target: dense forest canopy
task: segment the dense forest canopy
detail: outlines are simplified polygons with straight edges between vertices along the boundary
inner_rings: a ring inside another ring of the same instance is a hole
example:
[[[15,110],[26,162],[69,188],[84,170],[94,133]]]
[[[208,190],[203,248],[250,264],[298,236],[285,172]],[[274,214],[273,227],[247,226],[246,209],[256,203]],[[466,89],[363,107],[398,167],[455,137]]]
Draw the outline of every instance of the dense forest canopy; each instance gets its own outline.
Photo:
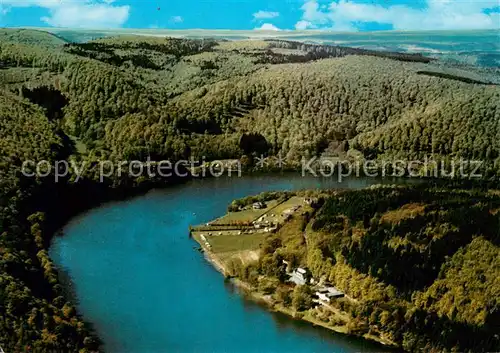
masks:
[[[25,30],[1,30],[0,35],[0,175],[1,179],[0,248],[0,345],[6,351],[95,351],[99,342],[67,301],[47,252],[50,237],[64,219],[92,192],[102,192],[108,186],[132,188],[145,181],[112,177],[98,186],[95,165],[98,160],[202,158],[213,159],[240,158],[246,155],[282,155],[293,161],[305,156],[321,155],[338,144],[368,158],[395,157],[409,159],[431,155],[437,158],[471,158],[487,161],[490,177],[500,173],[500,88],[481,78],[457,80],[464,72],[450,69],[445,76],[440,65],[419,55],[384,53],[339,47],[319,46],[279,40],[234,42],[208,39],[194,40],[127,36],[101,39],[84,43],[70,43],[46,32]],[[477,233],[483,237],[461,243],[439,275],[440,258],[429,268],[420,269],[422,276],[440,276],[433,284],[420,280],[418,288],[400,288],[421,291],[415,301],[423,309],[475,325],[499,319],[495,310],[491,316],[470,305],[458,308],[459,296],[443,294],[457,291],[455,284],[472,275],[463,269],[479,252],[495,254],[497,244],[490,235]],[[70,174],[57,185],[47,178],[27,178],[20,171],[25,159],[53,162],[60,159],[88,162],[89,167],[80,183],[72,184],[76,177]],[[417,259],[427,255],[427,247],[402,238],[396,248],[405,247]],[[480,282],[473,289],[489,295],[476,297],[479,304],[496,294],[485,291]],[[381,264],[378,268],[359,270],[374,271],[383,279],[391,273]],[[365,246],[363,241],[357,250],[354,254],[362,254]],[[484,259],[485,278],[489,278],[490,272]],[[352,265],[361,266],[357,257],[353,255]],[[365,240],[378,239],[376,233]],[[488,227],[495,223],[488,217]],[[453,222],[458,215],[450,214]]]
[[[59,90],[67,99],[62,126],[67,133],[107,157],[145,159],[147,150],[162,159],[204,155],[214,159],[242,155],[237,143],[243,133],[261,134],[270,146],[270,153],[280,153],[294,159],[323,152],[331,141],[349,141],[352,147],[373,158],[393,155],[417,158],[427,155],[487,160],[496,173],[498,162],[498,140],[499,88],[484,79],[474,79],[458,70],[453,75],[419,55],[374,52],[366,50],[304,44],[279,40],[230,42],[226,41],[173,39],[124,36],[77,44],[66,44],[57,49],[6,42],[2,43],[2,78],[9,91],[32,89],[42,85]]]
[[[332,326],[338,325],[341,317],[350,333],[376,335],[409,351],[444,352],[487,352],[500,350],[500,273],[499,222],[500,199],[498,193],[479,189],[456,188],[439,184],[435,186],[424,185],[408,187],[380,186],[358,191],[322,192],[314,209],[299,214],[275,234],[268,236],[261,248],[261,257],[257,262],[245,263],[234,259],[232,273],[265,293],[272,294],[277,303]],[[307,268],[316,281],[329,283],[346,295],[344,299],[330,301],[326,311],[313,308],[311,285],[301,285],[290,288],[286,272],[298,267]]]

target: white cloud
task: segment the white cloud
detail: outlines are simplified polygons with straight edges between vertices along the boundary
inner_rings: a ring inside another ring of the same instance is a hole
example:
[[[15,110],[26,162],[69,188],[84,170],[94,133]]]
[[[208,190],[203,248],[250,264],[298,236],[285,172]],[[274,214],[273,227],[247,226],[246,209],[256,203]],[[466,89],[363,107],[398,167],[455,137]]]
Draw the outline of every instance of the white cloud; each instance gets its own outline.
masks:
[[[2,0],[2,3],[10,8],[19,7],[39,7],[47,9],[50,15],[41,18],[41,20],[51,26],[58,27],[83,28],[112,28],[121,27],[127,21],[130,11],[130,6],[116,6],[112,5],[114,0],[22,0]]]
[[[420,9],[403,5],[382,6],[377,4],[357,3],[352,1],[342,0],[331,3],[327,9],[321,8],[316,0],[307,0],[302,7],[303,15],[301,19],[296,25],[296,29],[320,28],[344,31],[356,31],[358,23],[369,22],[376,22],[382,24],[390,24],[396,30],[432,30],[459,29],[495,29],[500,28],[500,16],[498,12],[486,14],[484,10],[498,6],[497,0],[484,0],[479,2],[475,0],[426,0],[426,6]]]
[[[269,23],[265,23],[260,27],[253,29],[255,30],[259,30],[274,31],[278,31],[282,30],[280,29],[274,25]]]
[[[61,1],[59,0],[3,0],[2,3],[4,6],[13,7],[27,7],[34,6],[48,8],[56,7],[56,6],[60,5]]]
[[[266,11],[261,10],[253,14],[254,20],[270,19],[275,18],[280,16],[279,12],[276,12]]]
[[[57,7],[56,9],[51,10],[51,17],[43,17],[42,20],[48,24],[55,27],[78,27],[107,28],[120,27],[127,21],[129,14],[129,7],[127,6],[114,7],[103,4],[75,4]]]
[[[182,23],[183,21],[183,17],[179,16],[173,16],[170,18],[170,22],[173,23]]]
[[[312,23],[308,21],[304,20],[299,20],[295,25],[295,29],[298,30],[302,30],[316,28],[316,26]]]

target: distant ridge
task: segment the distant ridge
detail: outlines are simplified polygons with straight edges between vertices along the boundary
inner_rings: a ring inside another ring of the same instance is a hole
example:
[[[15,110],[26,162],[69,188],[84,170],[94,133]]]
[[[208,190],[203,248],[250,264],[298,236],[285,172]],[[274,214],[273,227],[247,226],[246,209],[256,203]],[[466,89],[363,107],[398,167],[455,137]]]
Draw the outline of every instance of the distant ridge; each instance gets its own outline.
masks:
[[[263,30],[191,29],[102,29],[82,29],[27,27],[26,29],[45,31],[55,34],[69,42],[80,43],[100,38],[122,35],[130,35],[160,37],[170,37],[192,39],[211,38],[219,40],[272,39],[304,42],[325,45],[338,45],[369,50],[410,53],[420,54],[440,59],[451,64],[497,69],[500,65],[500,48],[498,41],[500,30],[468,30],[424,31],[393,31],[359,32],[337,32],[313,30],[296,31],[288,30],[273,31]]]
[[[35,29],[27,29],[21,28],[17,29],[11,28],[2,28],[0,31],[0,41],[8,41],[26,44],[37,45],[51,48],[61,46],[67,43],[65,39],[54,33],[46,31]]]

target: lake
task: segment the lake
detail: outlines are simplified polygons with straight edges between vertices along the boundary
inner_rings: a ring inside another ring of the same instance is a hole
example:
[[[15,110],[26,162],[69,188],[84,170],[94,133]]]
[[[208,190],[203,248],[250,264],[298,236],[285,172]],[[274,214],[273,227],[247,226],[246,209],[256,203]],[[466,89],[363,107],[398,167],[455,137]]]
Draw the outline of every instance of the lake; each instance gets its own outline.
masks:
[[[142,196],[125,201],[109,203],[78,216],[62,229],[63,236],[54,238],[50,251],[52,258],[67,281],[68,290],[74,295],[79,311],[87,322],[91,323],[104,343],[104,351],[114,353],[213,352],[382,352],[384,348],[368,341],[339,334],[268,311],[265,307],[246,299],[211,266],[197,250],[197,243],[188,237],[188,226],[206,222],[225,213],[227,206],[233,199],[271,190],[294,190],[308,188],[359,188],[378,183],[395,183],[390,180],[355,178],[338,183],[335,178],[325,179],[289,174],[284,175],[196,180],[166,189],[152,191]]]

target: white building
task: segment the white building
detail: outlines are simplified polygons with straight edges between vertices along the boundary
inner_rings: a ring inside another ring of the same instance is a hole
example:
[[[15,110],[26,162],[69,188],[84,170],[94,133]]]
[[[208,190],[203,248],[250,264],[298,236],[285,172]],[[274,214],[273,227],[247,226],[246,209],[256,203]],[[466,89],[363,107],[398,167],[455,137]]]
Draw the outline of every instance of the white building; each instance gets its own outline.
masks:
[[[317,295],[320,300],[328,303],[332,300],[330,299],[345,297],[344,293],[340,291],[334,287],[324,287],[320,289],[315,293]]]
[[[253,205],[253,209],[262,209],[266,208],[266,204],[262,202],[255,202]]]
[[[297,285],[305,285],[307,282],[308,271],[306,269],[302,268],[297,268],[289,274],[289,281],[294,283]]]

